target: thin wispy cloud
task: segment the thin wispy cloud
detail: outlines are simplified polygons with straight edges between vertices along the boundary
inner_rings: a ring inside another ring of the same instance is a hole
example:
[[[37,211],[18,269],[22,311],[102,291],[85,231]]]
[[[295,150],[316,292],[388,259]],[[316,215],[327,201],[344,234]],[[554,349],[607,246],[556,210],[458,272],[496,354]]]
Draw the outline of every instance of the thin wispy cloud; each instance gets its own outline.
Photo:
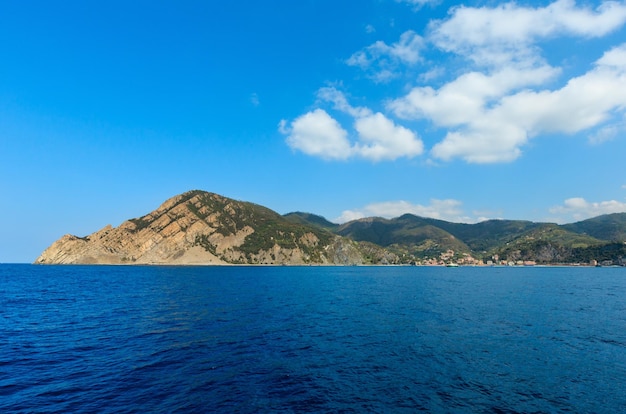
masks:
[[[402,34],[397,42],[389,45],[382,41],[378,41],[355,53],[345,62],[351,66],[356,66],[365,71],[372,80],[384,83],[398,76],[404,65],[413,65],[420,61],[421,57],[420,53],[424,46],[424,39],[412,30],[409,30]]]
[[[600,129],[591,135],[589,137],[589,143],[593,145],[599,145],[617,138],[620,133],[626,130],[623,125],[614,124],[608,125]]]
[[[436,5],[442,2],[440,1],[442,0],[396,0],[396,2],[401,3],[405,3],[413,6],[414,10],[418,10],[424,6],[427,5]]]

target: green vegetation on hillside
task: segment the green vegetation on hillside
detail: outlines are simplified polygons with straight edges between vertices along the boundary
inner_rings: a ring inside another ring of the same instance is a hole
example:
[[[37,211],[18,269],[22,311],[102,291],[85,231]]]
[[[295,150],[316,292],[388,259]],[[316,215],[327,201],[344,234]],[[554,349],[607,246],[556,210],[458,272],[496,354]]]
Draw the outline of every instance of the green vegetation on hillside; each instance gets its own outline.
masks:
[[[265,207],[252,203],[233,200],[215,194],[202,192],[193,192],[189,198],[195,197],[196,203],[188,202],[187,206],[192,213],[202,220],[212,219],[210,225],[219,233],[225,236],[233,235],[247,227],[253,230],[237,248],[249,261],[261,251],[270,251],[276,246],[285,249],[299,249],[314,262],[321,261],[321,248],[329,243],[335,235],[317,226],[294,222]],[[209,241],[208,236],[200,236],[195,239],[196,243],[215,255],[215,247]],[[313,235],[312,239],[307,235]]]
[[[309,213],[297,212],[291,212],[293,213],[288,213],[283,216],[284,218],[293,223],[299,224],[310,225],[329,230],[333,230],[339,227],[339,225],[331,222],[321,216]]]
[[[586,234],[598,239],[617,242],[626,242],[626,213],[614,213],[600,216],[586,220],[570,224],[563,225],[562,227],[569,231],[581,234]]]
[[[224,260],[239,263],[256,263],[260,260],[266,263],[295,251],[302,254],[298,260],[308,263],[335,262],[342,263],[402,264],[419,262],[426,263],[446,263],[450,261],[465,263],[476,263],[476,259],[485,261],[497,258],[508,262],[531,261],[542,264],[559,263],[588,263],[594,261],[622,264],[626,259],[626,213],[604,215],[572,224],[562,225],[515,220],[490,220],[474,224],[456,223],[407,214],[391,220],[377,217],[356,220],[340,225],[335,224],[318,215],[300,212],[289,213],[283,216],[265,207],[252,203],[234,200],[212,193],[194,190],[168,200],[158,209],[147,215],[129,220],[122,228],[134,235],[148,228],[157,233],[178,220],[179,228],[172,227],[167,231],[185,231],[200,220],[207,226],[200,226],[206,234],[194,233],[192,245],[201,247]],[[226,248],[220,247],[220,240],[236,235],[237,243]],[[151,237],[148,231],[144,236]]]
[[[474,224],[454,223],[407,214],[394,219],[371,218],[356,220],[342,225],[335,231],[341,235],[356,240],[378,244],[403,257],[418,259],[429,257],[437,257],[450,251],[454,251],[454,259],[469,254],[477,259],[489,260],[495,256],[512,261],[534,261],[538,263],[587,263],[592,260],[602,260],[622,263],[626,256],[614,241],[623,240],[626,233],[626,213],[603,216],[570,225],[560,226],[556,224],[513,220],[491,220]]]

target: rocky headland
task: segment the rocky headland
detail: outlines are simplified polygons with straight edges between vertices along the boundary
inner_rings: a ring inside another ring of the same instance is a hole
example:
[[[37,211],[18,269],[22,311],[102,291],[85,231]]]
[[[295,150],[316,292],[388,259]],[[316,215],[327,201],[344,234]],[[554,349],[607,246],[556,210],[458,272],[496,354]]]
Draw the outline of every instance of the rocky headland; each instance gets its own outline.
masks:
[[[457,264],[473,265],[492,264],[573,264],[626,265],[626,213],[609,214],[566,225],[515,220],[489,220],[473,224],[455,223],[407,214],[391,219],[376,217],[365,218],[338,225],[314,214],[297,212],[281,215],[261,205],[231,199],[217,194],[195,190],[170,198],[155,210],[141,217],[128,220],[117,227],[109,226],[84,237],[65,235],[55,242],[36,259],[36,264],[155,264],[206,265],[245,264],[290,265],[319,264],[338,265],[383,264],[426,264],[430,265]]]
[[[155,210],[139,218],[127,220],[117,227],[108,226],[85,237],[66,235],[55,242],[36,259],[36,264],[177,264],[181,265],[204,264],[361,264],[370,262],[373,256],[381,260],[397,260],[395,256],[376,246],[353,241],[312,225],[292,222],[275,212],[256,204],[238,201],[215,194],[196,190],[170,198]]]

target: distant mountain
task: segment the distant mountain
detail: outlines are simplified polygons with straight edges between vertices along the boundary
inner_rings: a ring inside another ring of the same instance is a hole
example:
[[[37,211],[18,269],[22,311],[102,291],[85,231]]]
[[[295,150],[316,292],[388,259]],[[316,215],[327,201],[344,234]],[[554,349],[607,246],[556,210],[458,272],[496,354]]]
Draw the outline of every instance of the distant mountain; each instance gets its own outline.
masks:
[[[528,221],[510,220],[489,220],[473,224],[465,224],[453,223],[437,220],[437,225],[464,241],[470,248],[474,252],[488,252],[514,240],[522,234],[540,226],[541,224]]]
[[[432,224],[430,219],[426,219],[416,216],[407,214],[395,219],[373,218],[365,218],[349,222],[339,227],[335,232],[340,235],[358,241],[364,241],[372,243],[388,248],[397,252],[415,256],[415,258],[420,258],[437,256],[441,253],[449,250],[453,250],[460,253],[469,253],[470,249],[465,243],[441,228]]]
[[[375,217],[356,220],[340,225],[335,224],[318,215],[300,212],[289,213],[283,216],[263,206],[231,199],[216,194],[195,190],[171,198],[151,213],[126,221],[116,228],[110,226],[85,237],[66,235],[47,248],[35,262],[43,264],[74,263],[148,264],[372,264],[445,263],[453,261],[470,265],[490,261],[552,263],[588,263],[595,260],[604,264],[626,264],[626,213],[606,215],[567,225],[513,220],[490,220],[474,224],[455,223],[408,214],[392,219]]]
[[[202,191],[191,191],[167,200],[158,209],[144,216],[126,221],[116,228],[109,226],[86,237],[66,235],[45,250],[35,263],[44,264],[75,263],[116,264],[356,264],[384,262],[397,262],[397,258],[379,247],[364,243],[357,243],[341,237],[319,227],[291,221],[263,206],[234,200],[215,194]]]
[[[560,226],[552,223],[539,223],[515,220],[490,220],[474,224],[455,223],[407,214],[394,219],[372,218],[360,219],[343,224],[337,229],[336,233],[354,240],[373,243],[383,246],[406,260],[414,260],[419,262],[427,258],[440,257],[439,262],[454,260],[462,260],[468,256],[486,261],[496,258],[501,261],[512,262],[524,261],[547,264],[554,263],[587,263],[592,260],[623,263],[626,256],[626,244],[613,242],[623,240],[626,220],[626,214],[602,216],[571,225]]]
[[[571,224],[568,224],[561,226],[565,229],[576,233],[589,235],[598,239],[620,242],[626,242],[626,213],[615,213],[600,216]]]
[[[522,233],[506,244],[498,247],[494,250],[501,256],[511,261],[521,260],[526,261],[530,260],[542,263],[558,263],[581,262],[580,257],[575,256],[590,248],[596,248],[606,244],[606,242],[589,236],[571,232],[561,226],[543,223],[533,227]],[[587,260],[581,260],[587,262],[594,258],[590,256]]]
[[[325,218],[321,216],[309,213],[299,212],[286,213],[288,214],[283,215],[287,220],[293,223],[306,225],[310,225],[324,229],[330,230],[334,230],[340,226],[329,221]]]

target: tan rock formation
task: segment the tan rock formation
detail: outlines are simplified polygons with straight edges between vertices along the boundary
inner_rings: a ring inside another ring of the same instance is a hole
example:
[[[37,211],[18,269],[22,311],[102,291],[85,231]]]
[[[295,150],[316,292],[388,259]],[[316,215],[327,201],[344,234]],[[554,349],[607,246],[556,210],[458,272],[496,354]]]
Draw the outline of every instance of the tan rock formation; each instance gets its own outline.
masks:
[[[67,235],[55,242],[36,259],[35,263],[42,264],[311,264],[363,264],[363,258],[351,242],[315,227],[291,223],[278,214],[264,207],[249,203],[241,202],[203,191],[190,191],[167,200],[156,210],[142,217],[126,221],[116,228],[109,225],[86,237]]]

